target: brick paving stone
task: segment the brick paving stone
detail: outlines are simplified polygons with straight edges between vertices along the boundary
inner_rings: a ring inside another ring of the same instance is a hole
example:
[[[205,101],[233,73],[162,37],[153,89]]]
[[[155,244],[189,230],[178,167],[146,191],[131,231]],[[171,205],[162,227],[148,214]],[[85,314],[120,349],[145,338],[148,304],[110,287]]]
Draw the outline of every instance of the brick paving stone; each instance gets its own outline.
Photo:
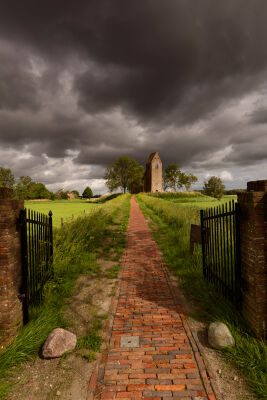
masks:
[[[206,393],[201,377],[204,364],[198,354],[196,359],[184,326],[181,308],[175,302],[171,292],[163,263],[162,255],[152,237],[150,228],[133,196],[131,202],[131,214],[127,234],[128,244],[122,259],[121,283],[114,318],[105,368],[104,377],[99,384],[101,396],[95,398],[108,399],[141,399],[160,400],[172,398],[187,399],[207,399],[216,400],[214,394]],[[120,344],[132,336],[138,337],[134,344],[139,343],[139,347],[132,347],[122,348]]]

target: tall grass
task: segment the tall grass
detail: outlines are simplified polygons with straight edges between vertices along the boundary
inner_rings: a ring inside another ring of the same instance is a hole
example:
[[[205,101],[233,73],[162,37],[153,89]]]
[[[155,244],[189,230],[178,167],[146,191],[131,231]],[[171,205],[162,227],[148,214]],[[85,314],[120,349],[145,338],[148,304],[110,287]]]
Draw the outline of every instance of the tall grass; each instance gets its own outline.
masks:
[[[228,202],[232,200],[236,201],[237,197],[236,195],[225,195],[219,200],[215,198],[208,196],[204,195],[201,193],[194,191],[190,192],[166,192],[152,193],[147,195],[149,196],[161,199],[167,201],[171,202],[180,206],[186,207],[203,208],[215,207],[223,204]]]
[[[88,216],[79,218],[71,223],[65,225],[60,229],[55,229],[54,242],[54,280],[47,283],[44,292],[44,301],[41,305],[30,308],[30,322],[24,326],[10,346],[0,353],[0,399],[5,398],[10,386],[6,379],[11,373],[11,367],[18,367],[21,363],[31,359],[37,355],[51,330],[57,327],[65,327],[68,323],[63,317],[66,298],[70,297],[73,292],[77,277],[82,274],[92,274],[97,273],[99,267],[96,261],[96,252],[102,250],[104,241],[109,242],[112,236],[113,247],[118,247],[120,254],[125,243],[125,230],[127,225],[129,213],[129,195],[123,195],[102,206]],[[110,228],[115,224],[115,230]]]
[[[242,370],[251,389],[258,399],[267,399],[267,348],[265,343],[254,338],[242,316],[237,312],[233,305],[218,294],[214,287],[203,279],[201,249],[199,245],[192,257],[189,252],[190,238],[190,227],[191,223],[199,223],[199,210],[192,208],[183,208],[159,198],[148,196],[140,193],[136,198],[144,214],[150,217],[153,222],[153,227],[155,239],[159,244],[164,256],[164,260],[175,276],[179,277],[180,285],[199,306],[194,316],[202,320],[208,321],[221,321],[227,324],[235,339],[236,343],[235,347],[228,348],[222,352],[237,366]]]

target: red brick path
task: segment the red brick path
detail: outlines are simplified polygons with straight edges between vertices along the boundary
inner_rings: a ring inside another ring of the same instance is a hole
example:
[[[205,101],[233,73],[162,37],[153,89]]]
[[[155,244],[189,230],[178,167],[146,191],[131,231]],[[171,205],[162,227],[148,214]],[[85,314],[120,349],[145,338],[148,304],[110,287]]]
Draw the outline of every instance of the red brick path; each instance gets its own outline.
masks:
[[[160,400],[160,399],[201,400],[205,399],[216,400],[211,389],[206,392],[203,383],[203,376],[207,378],[205,368],[198,352],[199,361],[194,358],[196,353],[191,346],[188,333],[183,324],[183,315],[179,312],[180,308],[175,303],[162,261],[162,257],[152,237],[149,227],[134,198],[131,199],[131,213],[128,231],[128,246],[123,257],[122,264],[121,285],[111,335],[110,345],[106,360],[102,382],[95,395],[96,399],[139,399]],[[140,348],[120,348],[120,339],[124,336],[140,336]]]

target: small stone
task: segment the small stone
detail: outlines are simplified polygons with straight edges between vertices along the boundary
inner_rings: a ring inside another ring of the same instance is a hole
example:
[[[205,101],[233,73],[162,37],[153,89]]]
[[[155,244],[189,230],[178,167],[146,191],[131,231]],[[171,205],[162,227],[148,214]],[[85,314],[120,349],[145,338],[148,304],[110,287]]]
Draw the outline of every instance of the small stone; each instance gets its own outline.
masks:
[[[60,396],[61,394],[62,393],[58,390],[56,393],[56,396]]]
[[[219,368],[217,371],[218,374],[221,374],[222,372],[221,368],[220,370]]]
[[[235,341],[230,331],[227,326],[223,323],[220,322],[210,323],[208,330],[208,339],[210,346],[216,349],[222,349],[226,347],[231,347],[235,345]]]
[[[238,377],[236,376],[234,376],[233,380],[236,381],[238,380]]]
[[[49,385],[51,389],[53,386],[52,384]]]
[[[54,358],[61,357],[66,351],[73,350],[75,347],[77,342],[76,335],[64,329],[60,328],[56,328],[51,332],[46,341],[43,347],[42,354],[44,358]]]

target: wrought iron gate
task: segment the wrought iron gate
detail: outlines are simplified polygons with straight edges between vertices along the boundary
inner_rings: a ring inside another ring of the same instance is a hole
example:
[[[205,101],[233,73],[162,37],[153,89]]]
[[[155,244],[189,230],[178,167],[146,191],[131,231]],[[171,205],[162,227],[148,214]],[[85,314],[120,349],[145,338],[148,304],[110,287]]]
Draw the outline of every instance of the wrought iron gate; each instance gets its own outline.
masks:
[[[29,313],[28,309],[30,304],[36,303],[40,302],[42,298],[43,288],[48,279],[51,279],[53,275],[53,241],[52,218],[52,212],[50,211],[48,216],[34,211],[23,209],[20,214],[21,239],[22,255],[22,289],[21,298],[23,305],[24,323],[27,323],[29,319]]]
[[[240,249],[239,210],[239,204],[233,201],[228,204],[205,210],[201,210],[201,228],[202,244],[203,270],[204,278],[213,284],[222,295],[234,303],[237,307],[241,307],[242,295],[242,286],[240,256]]]

